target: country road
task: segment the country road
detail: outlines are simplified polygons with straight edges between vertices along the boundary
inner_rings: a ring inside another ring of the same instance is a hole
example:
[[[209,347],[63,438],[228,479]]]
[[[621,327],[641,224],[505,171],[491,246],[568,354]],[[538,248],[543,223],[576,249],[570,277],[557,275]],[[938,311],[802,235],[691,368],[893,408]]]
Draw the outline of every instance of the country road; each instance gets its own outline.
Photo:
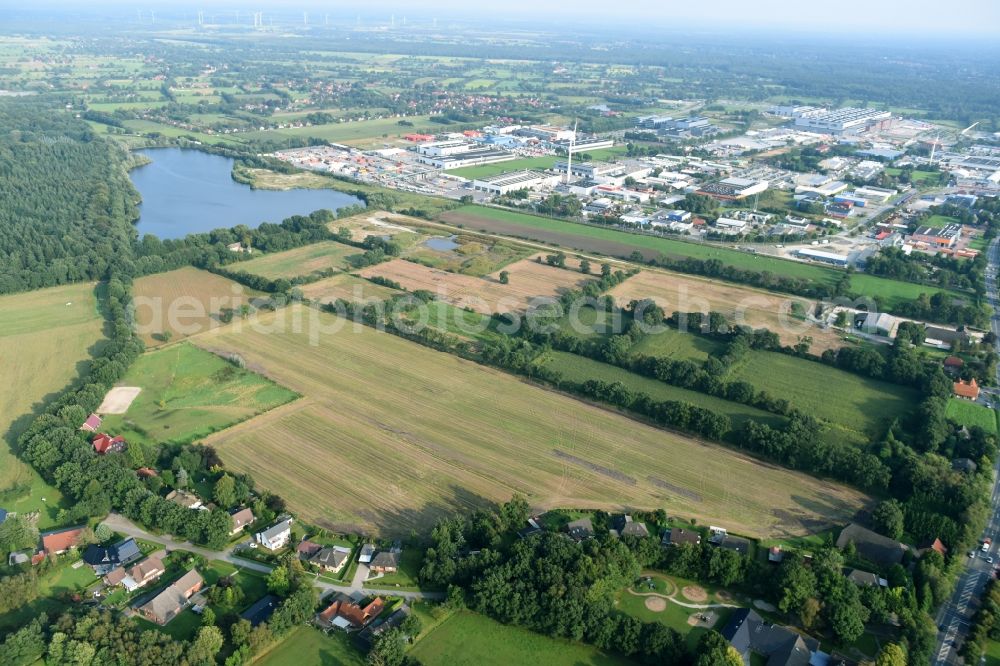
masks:
[[[938,628],[938,649],[933,662],[934,666],[957,666],[965,663],[958,651],[970,627],[970,622],[986,585],[993,573],[994,565],[984,560],[988,556],[996,556],[997,548],[995,543],[988,552],[976,551],[974,557],[966,559],[966,565],[957,583],[952,597],[940,610],[936,619]],[[998,336],[996,347],[1000,351],[1000,305],[997,292],[996,282],[1000,265],[1000,239],[994,239],[987,250],[986,287],[988,302],[995,314],[991,317],[991,331]],[[982,534],[982,538],[991,537],[995,542],[1000,534],[1000,462],[994,472],[994,484],[991,496],[991,512],[988,524]],[[997,379],[1000,384],[1000,368],[997,369]]]
[[[132,537],[163,544],[167,551],[182,550],[195,553],[209,560],[226,562],[240,568],[267,574],[274,568],[268,565],[239,557],[234,554],[234,546],[222,551],[217,551],[198,546],[186,541],[179,541],[168,535],[151,533],[119,514],[111,513],[103,522],[114,531]],[[406,591],[390,588],[362,587],[369,574],[368,566],[360,563],[350,584],[336,584],[314,577],[313,585],[322,590],[324,595],[330,592],[341,592],[351,595],[390,595],[411,600],[416,599],[439,600],[446,596],[441,592]]]

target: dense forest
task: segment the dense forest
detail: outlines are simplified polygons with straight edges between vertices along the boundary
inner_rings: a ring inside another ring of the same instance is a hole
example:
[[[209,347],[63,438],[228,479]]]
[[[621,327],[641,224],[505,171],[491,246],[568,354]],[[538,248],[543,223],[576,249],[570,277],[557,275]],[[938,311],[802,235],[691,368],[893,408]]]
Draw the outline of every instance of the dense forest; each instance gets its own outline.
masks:
[[[118,259],[129,254],[128,248],[134,235],[131,221],[136,218],[136,194],[123,167],[130,158],[124,149],[114,149],[93,134],[88,125],[54,103],[15,98],[0,102],[0,227],[0,294],[102,277]]]

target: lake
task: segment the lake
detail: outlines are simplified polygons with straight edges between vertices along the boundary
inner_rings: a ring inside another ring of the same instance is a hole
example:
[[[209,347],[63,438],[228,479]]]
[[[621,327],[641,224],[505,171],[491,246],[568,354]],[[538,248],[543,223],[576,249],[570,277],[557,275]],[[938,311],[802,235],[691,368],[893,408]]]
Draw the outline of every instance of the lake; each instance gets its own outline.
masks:
[[[142,198],[137,228],[140,235],[153,234],[162,239],[176,239],[192,233],[199,233],[242,224],[255,228],[262,222],[278,223],[293,215],[307,215],[318,209],[334,210],[363,202],[358,198],[333,190],[296,189],[283,191],[256,190],[231,179],[233,159],[189,149],[164,148],[137,151],[154,161],[131,171],[131,179]]]

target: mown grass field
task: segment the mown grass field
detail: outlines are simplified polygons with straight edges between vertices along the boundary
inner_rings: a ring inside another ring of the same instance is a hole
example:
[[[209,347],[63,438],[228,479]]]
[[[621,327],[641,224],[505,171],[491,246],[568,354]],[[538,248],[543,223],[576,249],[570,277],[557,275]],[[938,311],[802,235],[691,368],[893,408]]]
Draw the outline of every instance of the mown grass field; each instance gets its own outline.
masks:
[[[45,402],[78,378],[89,362],[91,353],[103,338],[103,319],[98,310],[97,287],[94,283],[81,283],[0,297],[0,364],[4,379],[0,392],[0,492],[15,489],[0,502],[8,511],[41,511],[39,526],[43,528],[53,526],[62,498],[57,490],[48,485],[27,465],[15,457],[11,447]]]
[[[734,427],[739,428],[748,420],[753,420],[777,427],[785,422],[785,418],[758,409],[705,394],[673,386],[612,365],[566,352],[552,351],[545,354],[539,359],[538,364],[559,372],[563,379],[580,383],[592,379],[608,382],[620,382],[629,389],[638,393],[644,393],[659,401],[682,401],[729,417]]]
[[[329,303],[339,299],[354,303],[363,303],[384,300],[400,292],[395,289],[376,284],[364,279],[345,273],[341,273],[315,282],[298,287],[306,298],[322,303]]]
[[[722,352],[722,346],[715,341],[703,336],[687,333],[673,329],[667,328],[662,331],[644,336],[631,350],[633,356],[654,356],[667,357],[678,360],[689,360],[700,363],[706,360],[709,356]]]
[[[949,216],[937,214],[934,214],[921,221],[921,225],[937,228],[942,228],[950,224],[957,224],[960,222],[957,218]]]
[[[634,663],[626,658],[605,653],[590,645],[547,637],[516,626],[504,625],[487,617],[467,611],[461,611],[454,614],[419,639],[409,653],[426,666],[479,666],[483,664],[545,664],[549,666],[622,666]]]
[[[254,662],[259,666],[304,666],[310,664],[320,664],[324,666],[365,666],[367,662],[364,654],[353,645],[349,636],[339,631],[327,634],[311,626],[302,626],[293,631],[283,640]]]
[[[137,329],[148,348],[165,344],[164,333],[169,332],[170,337],[174,340],[196,334],[220,325],[219,314],[222,308],[238,308],[260,294],[226,278],[192,267],[185,267],[171,271],[142,277],[134,281],[133,291],[136,310],[135,316]]]
[[[544,171],[550,169],[558,161],[566,159],[564,157],[554,156],[541,156],[516,159],[505,162],[466,167],[449,170],[450,174],[472,180],[484,178],[508,172],[523,170],[529,170]]]
[[[775,352],[752,351],[729,373],[728,378],[746,381],[778,398],[787,399],[794,406],[808,414],[824,419],[838,428],[850,439],[858,442],[884,434],[884,429],[895,418],[904,416],[914,409],[920,398],[916,391],[897,385],[870,379],[819,363]]]
[[[441,516],[508,499],[515,492],[523,493],[539,509],[563,506],[615,508],[666,507],[673,513],[736,528],[755,536],[800,534],[847,517],[867,500],[854,490],[767,465],[722,446],[711,445],[649,427],[618,414],[525,383],[509,375],[371,329],[342,325],[331,315],[319,313],[313,323],[307,319],[300,331],[216,330],[198,338],[199,346],[241,354],[249,365],[305,397],[208,438],[230,468],[252,473],[261,486],[279,492],[305,521],[337,530],[361,529],[398,534],[428,527]],[[262,328],[289,314],[282,311],[261,316]]]
[[[258,257],[229,266],[233,270],[238,270],[270,279],[291,278],[308,275],[314,272],[329,269],[343,270],[349,267],[348,258],[354,255],[360,255],[362,251],[352,246],[332,241],[320,241],[320,242],[286,251]]]
[[[953,397],[949,400],[946,411],[946,416],[957,423],[967,427],[977,426],[990,433],[998,432],[997,411],[973,402]]]
[[[612,229],[482,206],[469,205],[441,214],[440,219],[449,224],[501,234],[522,237],[590,252],[595,252],[617,257],[627,257],[636,250],[648,258],[655,258],[662,254],[674,258],[717,259],[729,265],[748,270],[771,273],[831,285],[839,278],[841,271],[827,267],[730,249],[713,244],[691,242],[624,232]],[[851,290],[866,296],[880,296],[892,303],[899,299],[914,299],[921,293],[933,293],[938,290],[929,287],[868,275],[856,274],[851,276]]]
[[[142,390],[124,415],[107,415],[102,428],[109,433],[124,435],[129,442],[150,444],[170,441],[189,442],[293,400],[295,393],[207,351],[185,342],[147,353],[134,363],[119,384],[125,386],[139,386]]]

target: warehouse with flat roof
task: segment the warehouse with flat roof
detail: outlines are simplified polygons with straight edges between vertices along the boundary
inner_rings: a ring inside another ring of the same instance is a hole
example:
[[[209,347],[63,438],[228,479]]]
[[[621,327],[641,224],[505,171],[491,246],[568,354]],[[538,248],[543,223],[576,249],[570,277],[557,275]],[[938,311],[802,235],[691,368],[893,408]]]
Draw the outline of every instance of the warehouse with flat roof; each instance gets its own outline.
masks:
[[[495,195],[503,195],[513,191],[533,188],[538,186],[555,184],[558,180],[558,176],[527,170],[521,170],[473,180],[473,190],[486,192]]]

